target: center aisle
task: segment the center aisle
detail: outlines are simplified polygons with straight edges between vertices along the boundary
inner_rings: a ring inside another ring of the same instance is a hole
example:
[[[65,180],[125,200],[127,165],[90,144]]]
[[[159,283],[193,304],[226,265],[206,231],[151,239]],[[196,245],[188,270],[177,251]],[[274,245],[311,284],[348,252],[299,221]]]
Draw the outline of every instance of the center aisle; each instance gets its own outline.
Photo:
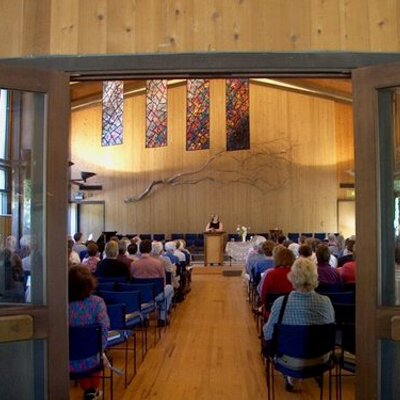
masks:
[[[156,400],[185,399],[232,399],[236,400],[265,399],[264,367],[259,352],[260,346],[254,322],[246,298],[246,292],[242,277],[227,277],[220,274],[201,274],[194,271],[192,290],[184,302],[179,305],[177,312],[173,313],[171,324],[163,334],[159,343],[150,349],[135,378],[125,393],[123,400],[131,400],[158,399]]]

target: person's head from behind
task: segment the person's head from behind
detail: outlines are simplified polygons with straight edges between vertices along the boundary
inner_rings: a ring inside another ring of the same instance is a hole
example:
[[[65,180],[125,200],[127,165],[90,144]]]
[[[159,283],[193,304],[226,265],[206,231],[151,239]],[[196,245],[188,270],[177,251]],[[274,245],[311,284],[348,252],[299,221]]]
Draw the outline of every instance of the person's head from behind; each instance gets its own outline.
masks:
[[[152,249],[152,245],[151,240],[145,239],[140,242],[139,249],[141,254],[148,254],[150,253]]]
[[[174,241],[170,241],[165,243],[165,250],[170,253],[172,253],[177,249],[176,244],[176,242]]]
[[[118,245],[118,249],[119,255],[123,255],[125,254],[127,249],[126,242],[123,240],[119,240]]]
[[[12,252],[14,252],[16,250],[17,246],[17,240],[15,236],[11,235],[10,235],[6,238],[5,247],[8,249]]]
[[[262,250],[265,255],[269,257],[271,257],[273,253],[273,250],[276,245],[274,241],[270,240],[266,240],[266,241],[262,243]]]
[[[96,281],[89,269],[84,266],[78,265],[76,266],[72,266],[69,270],[69,277],[68,292],[69,302],[83,300],[90,296],[94,290],[96,286]]]
[[[316,253],[317,261],[318,265],[324,265],[329,264],[330,256],[330,251],[328,246],[324,244],[319,244],[316,249]]]
[[[299,256],[306,258],[310,257],[312,254],[312,248],[309,246],[305,244],[303,244],[299,246],[298,250]]]
[[[274,261],[275,267],[291,267],[293,263],[295,260],[295,258],[292,252],[288,249],[282,246],[279,250],[275,252],[274,257]]]
[[[316,251],[315,250],[317,244],[317,241],[313,238],[311,237],[307,237],[305,241],[305,244],[309,246],[312,250],[312,251]]]
[[[116,241],[112,240],[111,240],[105,244],[105,252],[106,258],[112,259],[116,259],[118,255],[119,250],[118,248],[118,244]]]
[[[277,241],[279,244],[283,244],[286,239],[286,236],[284,235],[279,235],[277,239]]]
[[[73,238],[75,242],[76,243],[82,242],[81,241],[83,237],[83,234],[80,232],[78,232],[74,234]]]
[[[97,256],[99,250],[97,244],[95,242],[91,241],[92,242],[89,242],[87,246],[87,250],[88,256],[95,257],[93,256]]]
[[[136,255],[138,248],[137,244],[135,243],[131,243],[130,245],[129,243],[127,250],[130,255]]]
[[[186,243],[184,239],[179,239],[176,241],[177,245],[177,249],[180,250],[185,250],[186,246]]]
[[[313,261],[308,258],[300,257],[294,262],[288,275],[288,279],[292,284],[295,290],[302,292],[309,292],[315,289],[318,285],[318,278],[317,267]]]
[[[163,251],[163,244],[159,241],[153,241],[152,244],[152,249],[151,253],[156,256],[159,256]]]
[[[67,241],[68,253],[71,253],[73,248],[74,242],[72,239],[68,239]]]
[[[354,239],[349,239],[351,238],[347,239],[346,240],[346,245],[345,243],[346,249],[349,251],[347,252],[353,253],[354,247],[355,247],[355,243],[356,243]]]
[[[29,234],[25,234],[27,235],[23,235],[20,239],[20,247],[23,248],[30,248],[31,238]]]

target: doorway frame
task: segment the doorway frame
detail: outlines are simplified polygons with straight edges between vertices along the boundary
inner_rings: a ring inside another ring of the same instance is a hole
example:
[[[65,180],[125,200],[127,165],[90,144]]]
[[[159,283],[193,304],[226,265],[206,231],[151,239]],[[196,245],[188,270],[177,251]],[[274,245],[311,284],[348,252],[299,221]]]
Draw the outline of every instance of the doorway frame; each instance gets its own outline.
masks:
[[[203,77],[216,78],[239,77],[297,77],[320,78],[346,78],[351,79],[353,70],[361,67],[400,62],[400,53],[362,53],[356,52],[300,53],[191,53],[123,55],[49,56],[1,59],[2,63],[26,67],[61,71],[69,73],[71,81],[83,81],[113,79],[177,78]],[[363,380],[362,374],[366,371],[364,367],[356,380],[356,398],[363,398],[361,393],[368,393],[376,399],[377,389],[376,381],[369,379],[368,372]],[[363,211],[359,196],[356,196],[357,218],[368,217]],[[369,232],[358,229],[357,236],[362,237]],[[357,338],[362,337],[360,330],[357,330]],[[356,299],[360,305],[361,296]]]

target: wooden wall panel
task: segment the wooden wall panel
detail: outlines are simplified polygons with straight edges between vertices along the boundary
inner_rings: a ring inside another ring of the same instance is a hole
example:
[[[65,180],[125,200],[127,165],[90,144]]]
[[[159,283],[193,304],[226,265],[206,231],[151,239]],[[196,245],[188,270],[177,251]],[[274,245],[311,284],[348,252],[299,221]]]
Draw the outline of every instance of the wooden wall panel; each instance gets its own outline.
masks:
[[[398,0],[344,0],[332,1],[310,0],[186,0],[84,0],[0,0],[0,9],[3,23],[0,29],[0,57],[47,54],[103,54],[175,52],[240,51],[354,51],[395,52],[400,50]]]
[[[16,0],[14,1],[0,0],[0,14],[2,17],[0,27],[0,54],[3,55],[13,57],[25,54],[22,47],[23,37],[23,30],[24,4],[24,0]]]
[[[50,25],[51,23],[50,36],[50,54],[74,54],[78,52],[78,40],[79,18],[79,0],[69,0],[63,1],[55,0],[51,0],[51,18]],[[43,54],[41,53],[33,53],[36,54]]]
[[[352,108],[347,105],[339,103],[335,103],[336,146],[337,158],[336,162],[337,166],[338,192],[337,195],[340,200],[349,199],[354,199],[354,189],[350,188],[340,188],[340,183],[354,183],[355,180],[354,175],[354,159],[355,153],[353,127],[353,119]]]
[[[210,117],[211,149],[207,150],[187,152],[185,148],[185,123],[186,87],[182,85],[170,88],[168,94],[168,147],[153,149],[144,149],[145,115],[145,95],[138,95],[125,100],[124,135],[124,144],[105,148],[100,146],[101,118],[100,106],[72,112],[71,137],[71,158],[75,163],[71,172],[75,177],[81,169],[96,172],[97,176],[92,180],[103,184],[103,192],[91,192],[89,200],[104,200],[106,204],[106,230],[117,230],[122,233],[145,233],[198,232],[203,230],[211,213],[219,213],[227,230],[233,231],[238,223],[250,226],[252,232],[260,232],[277,227],[287,231],[337,231],[337,176],[336,161],[341,150],[339,141],[336,147],[336,137],[345,136],[337,130],[349,127],[345,120],[351,116],[351,107],[343,105],[339,107],[332,101],[270,88],[254,83],[250,84],[251,140],[251,150],[232,152],[215,162],[209,177],[232,176],[218,171],[237,169],[237,161],[247,157],[249,163],[255,162],[255,156],[262,146],[273,153],[262,170],[267,183],[261,184],[261,190],[253,185],[235,182],[221,184],[207,181],[191,185],[160,187],[149,197],[136,203],[125,204],[123,199],[140,193],[154,180],[167,178],[179,173],[191,171],[202,166],[212,155],[226,147],[225,124],[225,80],[212,80],[210,87],[211,104]],[[339,110],[343,111],[343,124],[335,123]],[[283,151],[284,163],[274,158],[278,151]]]

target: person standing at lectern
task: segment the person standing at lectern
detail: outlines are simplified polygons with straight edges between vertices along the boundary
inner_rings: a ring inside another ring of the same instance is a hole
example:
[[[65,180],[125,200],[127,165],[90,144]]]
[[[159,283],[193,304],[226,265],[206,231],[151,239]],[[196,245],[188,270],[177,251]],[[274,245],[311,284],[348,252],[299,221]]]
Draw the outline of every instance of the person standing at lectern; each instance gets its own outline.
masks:
[[[219,217],[216,213],[215,215],[212,215],[211,218],[210,222],[207,224],[205,232],[223,232],[223,225],[221,221],[220,222]]]

